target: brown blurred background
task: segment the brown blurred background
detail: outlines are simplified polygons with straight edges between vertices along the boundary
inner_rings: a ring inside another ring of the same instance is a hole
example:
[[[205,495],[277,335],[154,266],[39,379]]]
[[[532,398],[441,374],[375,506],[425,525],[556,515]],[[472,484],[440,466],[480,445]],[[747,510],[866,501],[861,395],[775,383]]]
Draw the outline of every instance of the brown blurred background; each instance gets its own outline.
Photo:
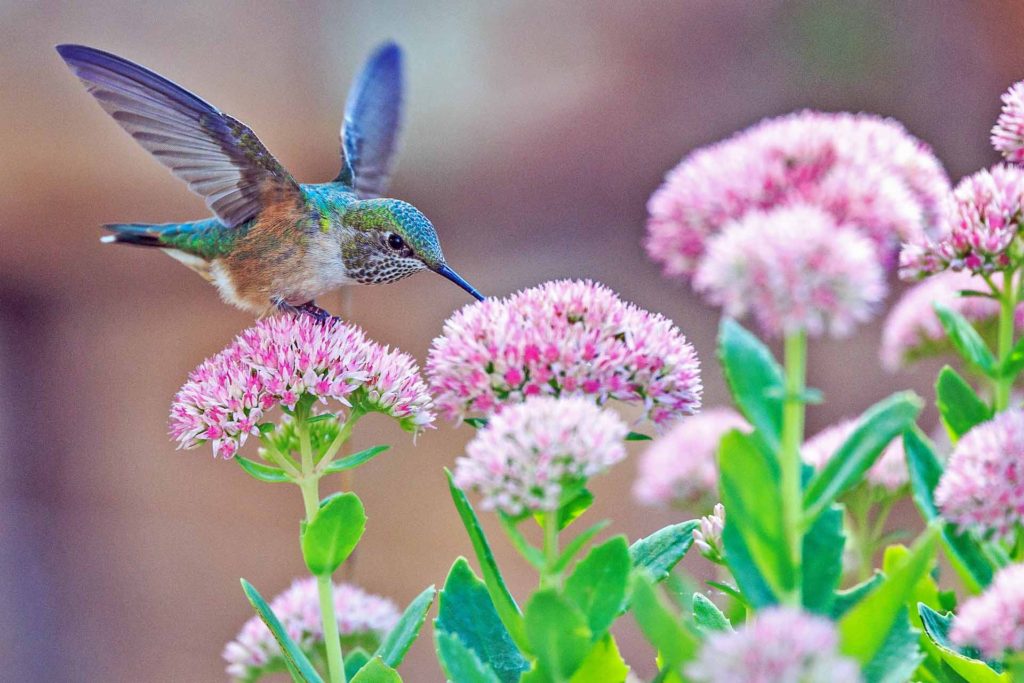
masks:
[[[408,57],[407,127],[392,193],[418,205],[438,226],[450,263],[487,294],[502,294],[555,277],[591,277],[605,282],[631,301],[674,318],[704,358],[707,404],[722,403],[725,391],[712,354],[718,315],[681,286],[663,279],[641,249],[646,198],[684,153],[764,117],[806,107],[870,111],[895,116],[934,147],[954,178],[996,160],[986,141],[1004,88],[1024,75],[1024,8],[1019,3],[753,2],[432,3],[371,0],[356,2],[16,2],[0,1],[0,326],[0,679],[23,681],[223,681],[222,646],[251,614],[237,584],[242,575],[273,596],[303,570],[297,546],[298,490],[253,482],[232,463],[212,460],[208,449],[177,453],[165,435],[170,399],[194,365],[226,344],[251,318],[222,304],[211,287],[161,253],[99,246],[99,224],[114,221],[166,221],[206,216],[203,205],[109,120],[57,58],[53,44],[76,41],[112,51],[152,67],[250,124],[282,162],[304,181],[328,180],[337,172],[337,131],[350,77],[372,46],[386,37],[400,41]],[[404,604],[429,583],[441,583],[455,555],[472,553],[447,496],[441,472],[461,451],[470,431],[443,424],[414,445],[398,429],[379,418],[359,427],[356,446],[392,441],[395,450],[359,471],[356,486],[371,516],[356,568],[357,582]],[[846,342],[814,342],[809,378],[830,400],[810,413],[810,432],[908,385],[927,397],[936,364],[891,377],[878,368],[876,323]],[[438,277],[421,275],[395,285],[356,291],[353,317],[375,338],[422,358],[444,319],[468,297]],[[682,516],[635,507],[628,494],[636,463],[628,462],[597,483],[598,502],[590,517],[613,516],[614,530],[638,537]],[[401,670],[409,681],[440,681],[428,626]],[[531,589],[530,572],[497,534],[495,549],[517,595]],[[652,654],[627,626],[621,634],[625,656],[644,674]]]

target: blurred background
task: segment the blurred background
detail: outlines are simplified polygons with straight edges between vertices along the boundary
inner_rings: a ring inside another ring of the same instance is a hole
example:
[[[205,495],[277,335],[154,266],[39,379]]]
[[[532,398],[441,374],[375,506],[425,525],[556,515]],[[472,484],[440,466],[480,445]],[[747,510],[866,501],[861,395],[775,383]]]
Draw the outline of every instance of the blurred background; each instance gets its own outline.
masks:
[[[57,42],[80,42],[118,53],[157,70],[249,124],[299,180],[321,182],[337,173],[337,132],[350,77],[376,42],[393,37],[408,51],[407,126],[392,193],[419,206],[438,226],[450,263],[486,294],[500,295],[556,277],[588,277],[603,281],[631,301],[675,319],[704,359],[707,406],[726,400],[712,351],[718,316],[681,285],[663,279],[641,249],[647,197],[685,153],[768,116],[806,107],[891,114],[934,147],[953,179],[997,160],[987,142],[1003,89],[1024,76],[1024,7],[1020,3],[750,2],[345,2],[1,2],[0,7],[0,455],[0,677],[14,681],[224,681],[221,650],[251,613],[237,582],[243,575],[270,597],[303,571],[295,532],[302,510],[297,490],[255,482],[230,462],[213,461],[208,448],[177,453],[166,436],[169,401],[190,370],[253,320],[220,302],[214,289],[160,252],[99,246],[100,223],[118,221],[160,222],[206,216],[205,207],[102,112],[52,50]],[[415,444],[386,420],[368,419],[355,436],[355,447],[394,442],[394,451],[360,470],[355,485],[371,516],[354,574],[358,584],[405,604],[427,584],[441,583],[455,555],[472,553],[446,492],[441,469],[460,454],[471,430],[442,423]],[[829,400],[809,413],[809,434],[901,387],[929,396],[937,362],[888,376],[876,361],[880,319],[847,341],[812,343],[809,379]],[[422,361],[443,320],[468,297],[440,277],[420,275],[388,287],[359,289],[353,296],[353,318],[377,340],[401,347]],[[682,518],[682,513],[639,508],[631,502],[635,457],[596,482],[598,501],[590,516],[615,518],[613,529],[635,538]],[[407,681],[440,681],[429,625],[402,668]],[[531,572],[485,518],[514,593],[531,590]],[[627,624],[620,633],[625,659],[650,674],[652,653]],[[896,523],[914,524],[915,514],[906,509]],[[340,296],[320,303],[337,310]]]

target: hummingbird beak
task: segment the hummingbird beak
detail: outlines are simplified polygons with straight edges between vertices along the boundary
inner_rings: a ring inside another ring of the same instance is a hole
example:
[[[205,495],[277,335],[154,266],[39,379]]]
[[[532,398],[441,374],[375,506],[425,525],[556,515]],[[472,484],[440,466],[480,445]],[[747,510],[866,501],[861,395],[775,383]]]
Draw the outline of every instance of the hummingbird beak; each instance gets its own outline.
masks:
[[[479,301],[483,301],[485,297],[482,295],[471,285],[446,264],[442,264],[434,271],[453,282],[463,289]]]

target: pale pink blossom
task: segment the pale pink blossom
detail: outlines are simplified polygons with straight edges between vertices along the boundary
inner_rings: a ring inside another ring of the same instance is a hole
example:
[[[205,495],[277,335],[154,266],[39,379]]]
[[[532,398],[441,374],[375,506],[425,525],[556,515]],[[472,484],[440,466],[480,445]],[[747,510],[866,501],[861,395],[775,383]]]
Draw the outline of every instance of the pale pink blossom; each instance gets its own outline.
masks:
[[[967,599],[960,607],[953,621],[950,636],[952,641],[962,647],[974,647],[980,650],[984,657],[998,661],[1008,652],[1024,652],[1024,564],[1015,564],[1000,569],[982,595]]]
[[[486,415],[534,395],[584,395],[600,405],[611,399],[639,405],[644,415],[658,425],[698,410],[702,389],[696,352],[672,321],[624,302],[608,288],[592,282],[562,280],[523,290],[505,299],[491,298],[461,309],[446,321],[442,335],[434,340],[428,356],[427,371],[440,410],[451,420]]]
[[[996,123],[991,132],[991,142],[994,148],[999,152],[1009,161],[1016,163],[1024,163],[1024,81],[1013,84],[1001,97],[1003,103],[1001,112]]]
[[[856,661],[839,654],[838,634],[834,624],[827,619],[792,607],[769,607],[757,613],[754,618],[735,631],[717,631],[707,635],[697,658],[685,667],[686,676],[694,683],[855,683],[863,681]]]
[[[870,484],[894,493],[900,491],[909,481],[905,460],[902,438],[897,436],[884,450],[881,455],[866,473],[866,481]],[[857,420],[847,419],[821,431],[805,443],[801,452],[803,460],[815,468],[820,470],[836,455],[839,449],[847,440],[858,424]]]
[[[340,636],[372,651],[387,633],[397,624],[400,614],[394,603],[386,598],[368,593],[353,585],[343,583],[333,585],[334,602]],[[289,636],[307,655],[311,655],[324,639],[316,578],[309,577],[295,580],[290,587],[272,600],[270,606]],[[228,662],[227,673],[237,680],[249,680],[257,677],[261,669],[275,663],[284,671],[281,648],[265,624],[257,615],[245,623],[234,640],[228,643],[223,652],[223,658]]]
[[[857,231],[837,224],[831,215],[813,206],[797,204],[768,211],[750,211],[740,220],[728,225],[708,243],[707,251],[694,279],[694,288],[713,304],[722,306],[728,315],[739,317],[751,312],[765,335],[776,337],[803,328],[813,337],[827,333],[837,337],[849,335],[857,324],[865,322],[874,315],[886,293],[884,274],[876,258],[871,242]]]
[[[700,519],[699,527],[692,532],[693,540],[703,556],[714,562],[722,562],[724,557],[724,547],[722,539],[722,534],[724,529],[726,512],[723,504],[718,503],[714,506],[712,514],[704,516]]]
[[[430,425],[433,420],[432,399],[412,357],[370,341],[358,327],[337,321],[320,324],[307,317],[282,316],[263,319],[241,333],[227,348],[199,365],[176,395],[171,410],[171,435],[183,449],[211,441],[215,455],[230,459],[251,434],[258,434],[260,425],[277,405],[292,409],[304,394],[314,397],[319,403],[317,410],[325,410],[331,400],[346,408],[356,402],[365,410],[382,412],[400,421],[404,428],[415,431]]]
[[[961,530],[998,538],[1011,538],[1017,526],[1024,521],[1024,409],[1012,408],[975,427],[961,438],[950,457],[946,468],[935,490],[935,501],[943,516],[956,524]]]
[[[700,414],[681,420],[652,443],[641,456],[638,465],[638,476],[633,487],[634,498],[646,505],[662,505],[681,504],[697,501],[715,491],[717,486],[717,452],[720,438],[731,429],[750,430],[748,423],[737,413],[727,406],[702,410]]]
[[[527,512],[553,511],[559,508],[563,493],[585,484],[586,480],[606,470],[625,457],[624,439],[628,432],[626,425],[613,411],[600,408],[585,397],[554,398],[550,397],[530,397],[523,403],[508,407],[492,417],[467,446],[466,455],[456,461],[454,480],[460,488],[477,491],[483,498],[483,509],[497,509],[514,516]]]

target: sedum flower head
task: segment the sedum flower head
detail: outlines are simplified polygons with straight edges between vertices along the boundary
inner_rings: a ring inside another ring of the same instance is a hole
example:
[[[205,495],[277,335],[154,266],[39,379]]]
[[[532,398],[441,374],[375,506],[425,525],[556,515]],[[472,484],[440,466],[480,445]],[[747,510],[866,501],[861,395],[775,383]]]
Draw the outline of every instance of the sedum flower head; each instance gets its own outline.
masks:
[[[865,475],[868,483],[894,493],[900,491],[909,481],[905,460],[902,438],[897,436],[885,449]],[[853,432],[857,425],[857,420],[846,419],[820,432],[806,442],[801,450],[803,461],[820,470],[833,457]]]
[[[713,562],[724,563],[724,546],[722,536],[724,529],[726,512],[723,504],[716,503],[711,514],[700,518],[699,527],[694,530],[692,535],[694,543],[698,548],[703,556]]]
[[[641,405],[645,416],[657,424],[697,412],[702,390],[696,353],[679,329],[670,320],[621,301],[609,288],[592,282],[562,280],[523,290],[505,299],[489,299],[462,309],[447,320],[442,335],[433,341],[426,368],[440,410],[451,419],[487,414],[535,395],[586,395],[600,405],[612,399]]]
[[[358,327],[336,321],[320,324],[307,317],[278,316],[261,320],[240,334],[227,348],[199,365],[173,399],[170,433],[183,449],[211,441],[215,455],[230,459],[276,405],[292,409],[303,395],[310,395],[323,405],[332,399],[348,407],[357,401],[363,409],[382,412],[400,421],[405,428],[413,431],[429,426],[433,420],[432,399],[412,357],[369,340]]]
[[[1024,80],[1011,86],[1001,97],[1003,103],[1001,113],[991,132],[991,142],[994,148],[999,152],[1009,161],[1016,163],[1024,162]]]
[[[749,430],[747,423],[737,412],[725,406],[703,410],[700,414],[682,420],[653,442],[641,456],[638,467],[638,477],[633,487],[633,494],[638,501],[646,505],[668,505],[699,500],[716,490],[718,478],[716,457],[720,438],[731,429]]]
[[[400,614],[394,603],[388,599],[368,593],[353,585],[343,583],[332,586],[340,636],[344,641],[373,651],[384,636],[397,624]],[[316,578],[295,579],[290,588],[271,600],[270,607],[294,642],[307,654],[312,654],[324,641]],[[257,615],[245,623],[234,640],[227,644],[222,657],[228,662],[227,673],[237,680],[254,680],[264,671],[284,671],[281,648],[265,624]]]
[[[950,637],[953,642],[962,647],[976,647],[987,659],[1000,660],[1007,651],[1024,652],[1024,564],[1014,564],[999,570],[991,584],[982,595],[970,598],[963,603],[953,621]]]
[[[927,146],[909,134],[899,122],[867,114],[831,113],[804,111],[764,121],[728,139],[693,152],[669,173],[664,183],[649,199],[646,247],[651,258],[662,264],[666,276],[690,279],[698,267],[709,240],[731,222],[742,220],[750,211],[766,211],[795,204],[810,204],[827,212],[837,221],[859,230],[873,241],[883,266],[892,266],[900,241],[910,241],[935,230],[950,185],[945,171]]]
[[[685,668],[687,676],[696,683],[854,683],[862,680],[856,661],[839,655],[837,630],[830,620],[790,607],[770,607],[757,613],[754,619],[735,631],[721,631],[708,634],[697,658]]]
[[[837,224],[832,216],[819,208],[807,205],[794,205],[767,211],[749,212],[740,220],[729,225],[708,243],[707,252],[694,279],[694,287],[712,304],[723,306],[727,314],[738,317],[751,312],[766,336],[780,336],[787,332],[804,329],[814,337],[827,332],[834,336],[847,336],[856,325],[869,319],[876,311],[886,292],[883,270],[878,263],[871,242],[856,231]]]
[[[1024,168],[1008,165],[998,165],[989,170],[983,169],[963,179],[955,189],[949,206],[945,233],[936,239],[922,238],[905,244],[900,255],[900,276],[906,279],[915,279],[947,270],[966,270],[976,274],[987,274],[1015,266],[1019,260],[1012,247],[1024,221]]]
[[[1010,536],[1017,525],[1024,522],[1024,409],[1012,408],[973,428],[957,442],[935,491],[935,501],[943,516],[958,525],[961,530],[1002,538]]]
[[[550,397],[530,397],[523,403],[509,407],[494,416],[467,446],[467,454],[456,461],[454,479],[459,488],[476,490],[482,497],[484,509],[497,509],[515,517],[524,513],[557,510],[562,500],[562,494],[584,484],[587,479],[604,471],[625,457],[624,439],[628,432],[626,425],[614,412],[600,408],[585,397],[556,398]]]

